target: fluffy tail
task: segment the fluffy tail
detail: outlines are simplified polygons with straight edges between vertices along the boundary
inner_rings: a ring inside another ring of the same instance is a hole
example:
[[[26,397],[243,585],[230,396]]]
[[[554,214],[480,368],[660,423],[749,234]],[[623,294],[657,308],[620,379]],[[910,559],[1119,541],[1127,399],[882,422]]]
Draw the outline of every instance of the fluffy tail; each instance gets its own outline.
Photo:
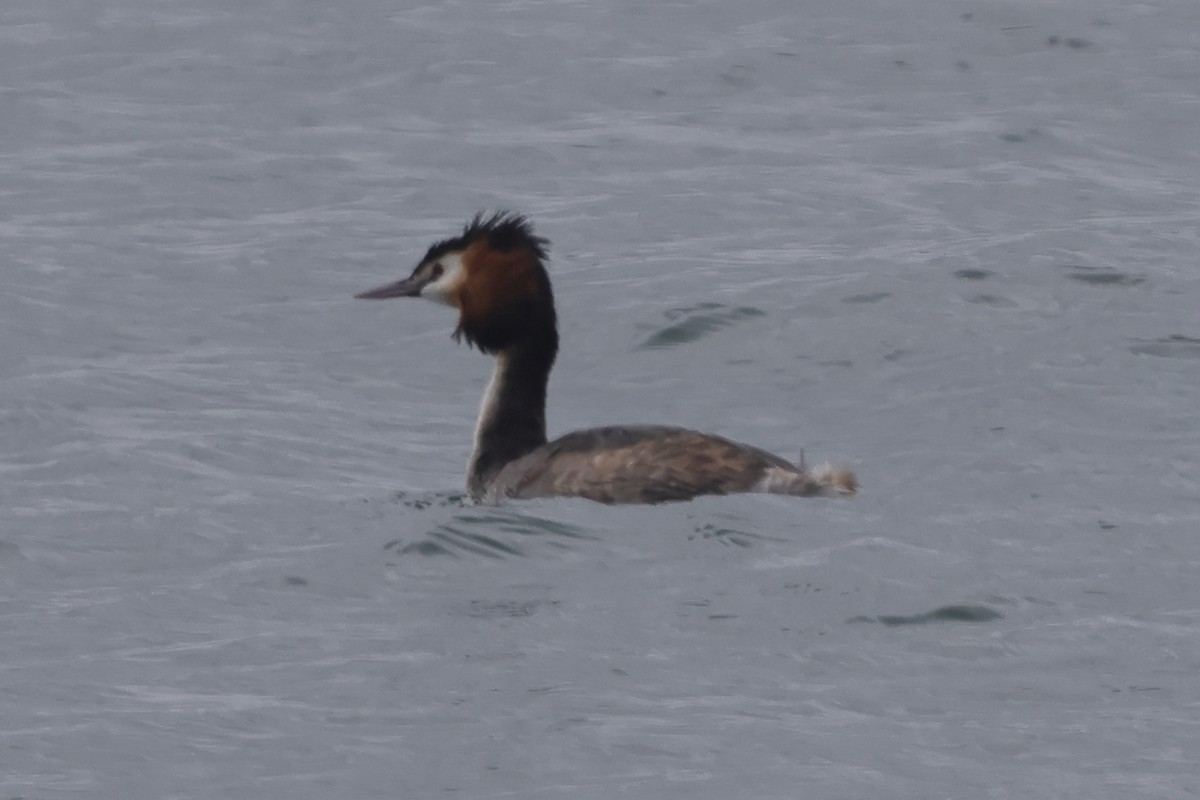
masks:
[[[844,465],[835,465],[827,462],[818,465],[813,469],[810,475],[812,481],[822,487],[821,494],[829,496],[853,495],[857,493],[859,486],[855,473],[848,467]]]
[[[853,471],[846,466],[823,463],[807,472],[803,469],[786,469],[779,467],[770,467],[765,472],[755,488],[760,492],[804,496],[842,497],[854,495],[860,486]]]

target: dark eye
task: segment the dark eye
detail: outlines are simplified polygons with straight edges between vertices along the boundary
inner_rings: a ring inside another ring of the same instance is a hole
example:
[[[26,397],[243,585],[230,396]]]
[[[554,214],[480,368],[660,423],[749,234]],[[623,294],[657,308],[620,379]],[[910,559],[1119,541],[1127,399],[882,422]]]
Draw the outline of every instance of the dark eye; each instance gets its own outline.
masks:
[[[436,280],[440,278],[443,274],[444,270],[443,266],[439,263],[435,263],[431,270],[431,279]]]

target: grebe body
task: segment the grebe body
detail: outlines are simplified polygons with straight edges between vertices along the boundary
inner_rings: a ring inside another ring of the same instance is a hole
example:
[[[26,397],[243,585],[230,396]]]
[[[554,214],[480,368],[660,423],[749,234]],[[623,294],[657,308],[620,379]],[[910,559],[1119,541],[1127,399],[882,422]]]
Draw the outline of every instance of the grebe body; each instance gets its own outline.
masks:
[[[768,452],[714,435],[677,427],[644,425],[602,427],[573,432],[547,442],[545,421],[546,385],[558,351],[557,321],[551,286],[545,263],[548,241],[535,235],[526,217],[502,212],[488,217],[477,215],[457,237],[434,243],[409,277],[357,295],[365,300],[420,296],[455,308],[460,315],[454,337],[495,357],[495,368],[481,407],[467,478],[469,494],[478,502],[497,503],[509,498],[575,496],[605,503],[655,503],[686,500],[700,495],[763,492],[808,496],[852,495],[857,489],[856,477],[847,467],[824,465],[810,472]]]

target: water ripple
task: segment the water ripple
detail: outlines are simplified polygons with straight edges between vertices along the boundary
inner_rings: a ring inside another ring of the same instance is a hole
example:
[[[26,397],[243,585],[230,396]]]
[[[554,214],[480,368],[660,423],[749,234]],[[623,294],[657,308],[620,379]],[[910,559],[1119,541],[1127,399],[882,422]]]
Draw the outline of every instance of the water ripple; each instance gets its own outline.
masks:
[[[664,348],[695,342],[715,332],[744,319],[765,316],[765,312],[757,308],[745,306],[729,307],[719,303],[705,302],[694,306],[671,309],[665,315],[673,323],[658,330],[637,346],[636,350],[644,350]]]
[[[591,538],[578,527],[547,519],[500,510],[458,514],[447,521],[439,523],[423,535],[411,538],[401,537],[389,541],[384,547],[387,552],[403,556],[478,556],[496,559],[525,556],[529,545],[536,543],[565,549],[570,541]]]
[[[988,622],[1004,618],[1002,614],[987,606],[976,604],[953,604],[940,607],[927,612],[909,615],[896,615],[862,616],[851,618],[848,622],[876,622],[890,627],[906,625],[923,625],[935,622]]]

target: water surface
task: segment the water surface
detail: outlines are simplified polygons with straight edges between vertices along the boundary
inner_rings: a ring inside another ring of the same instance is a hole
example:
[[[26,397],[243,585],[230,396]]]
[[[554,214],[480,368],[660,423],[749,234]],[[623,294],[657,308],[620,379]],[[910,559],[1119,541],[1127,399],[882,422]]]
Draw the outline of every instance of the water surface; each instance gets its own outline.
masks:
[[[10,0],[0,12],[0,204],[5,286],[0,296],[0,798],[329,797],[725,798],[974,797],[1186,798],[1199,793],[1200,552],[1198,195],[1200,191],[1199,7],[1190,2],[855,2],[385,4],[114,2],[101,5]],[[551,430],[623,421],[688,424],[796,457],[844,459],[858,470],[864,492],[850,503],[743,496],[652,508],[610,508],[569,500],[477,509],[460,488],[488,360],[452,342],[453,319],[431,303],[354,303],[352,294],[407,272],[433,239],[450,235],[477,209],[526,211],[550,240],[564,345],[551,387]]]

